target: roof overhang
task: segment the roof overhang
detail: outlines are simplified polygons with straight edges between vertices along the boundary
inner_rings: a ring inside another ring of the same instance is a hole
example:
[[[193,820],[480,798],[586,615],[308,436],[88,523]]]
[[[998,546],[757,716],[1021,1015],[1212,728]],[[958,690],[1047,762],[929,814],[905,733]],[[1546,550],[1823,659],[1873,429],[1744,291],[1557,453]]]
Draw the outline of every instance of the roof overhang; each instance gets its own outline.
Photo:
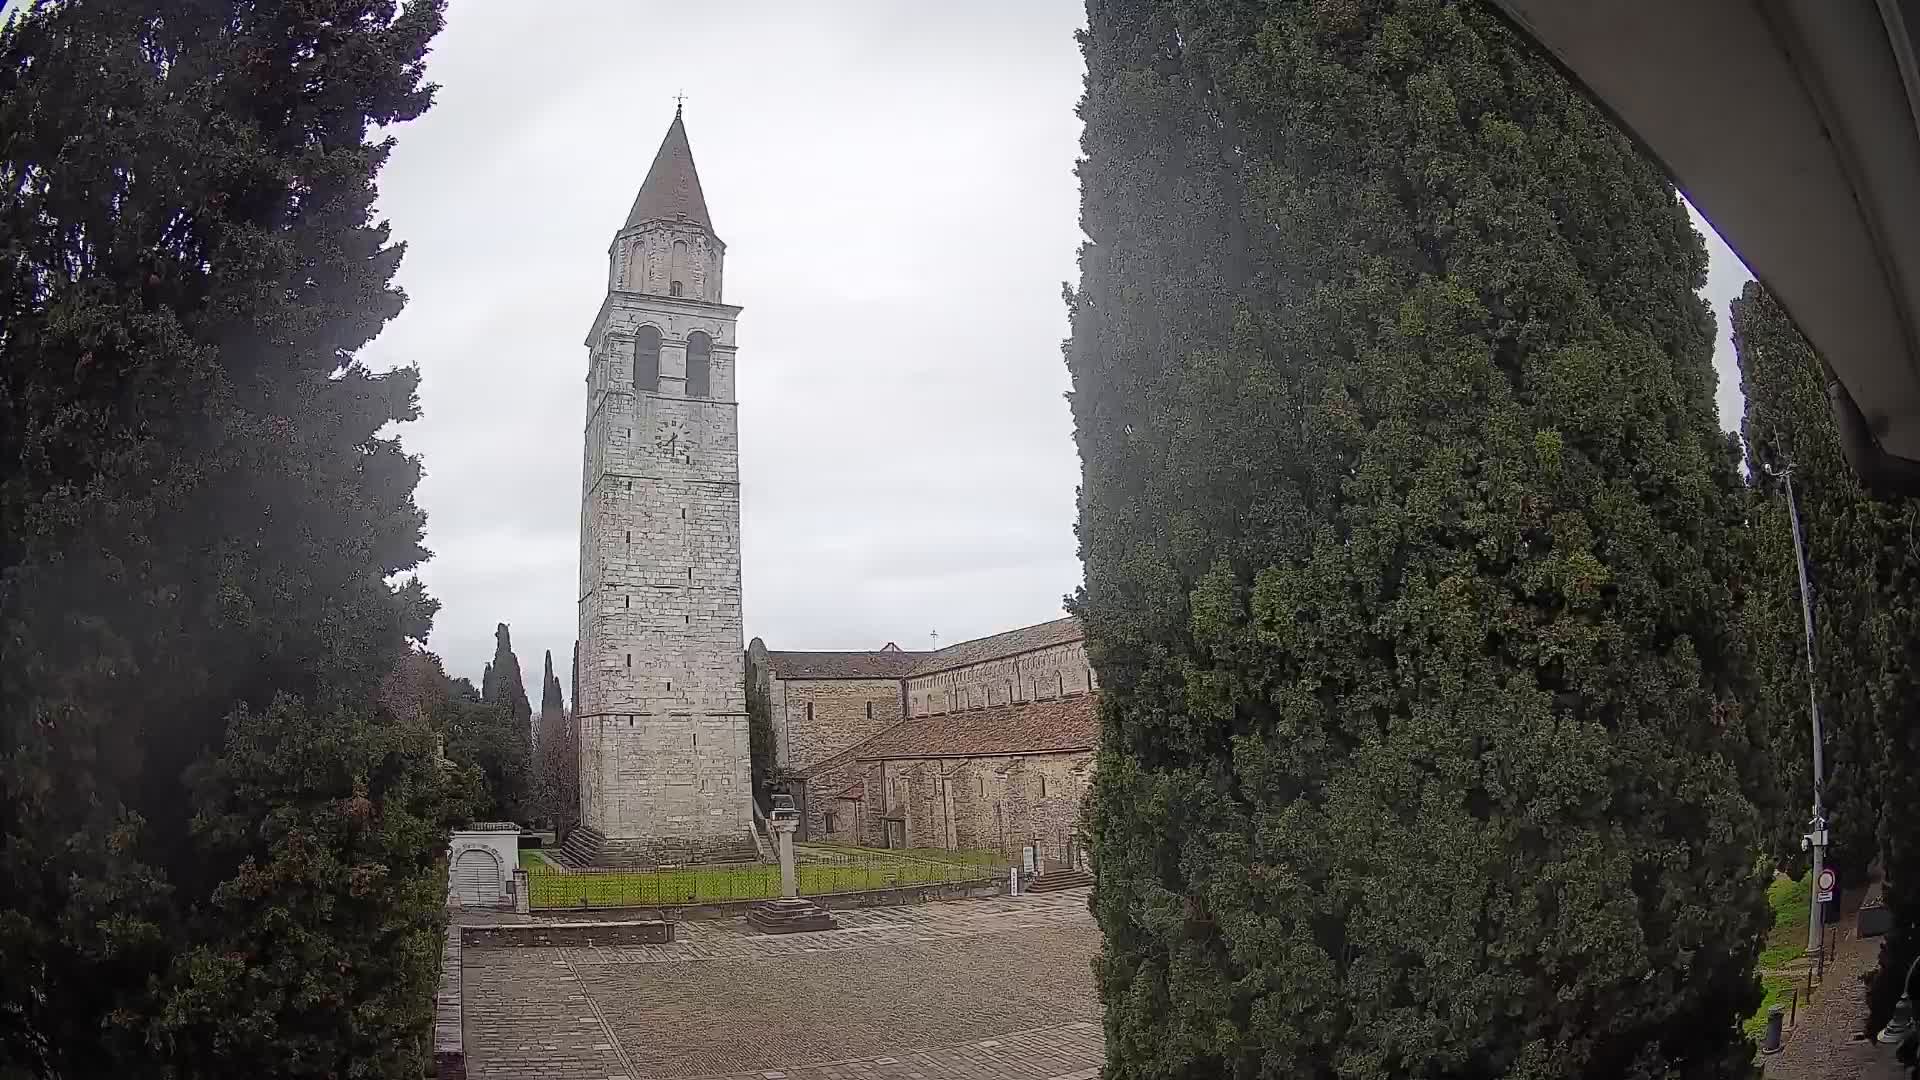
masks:
[[[1673,177],[1679,187],[1790,314],[1828,369],[1828,392],[1848,458],[1869,487],[1886,494],[1920,494],[1920,65],[1916,63],[1919,0],[1496,0],[1493,5],[1520,33],[1532,39]]]

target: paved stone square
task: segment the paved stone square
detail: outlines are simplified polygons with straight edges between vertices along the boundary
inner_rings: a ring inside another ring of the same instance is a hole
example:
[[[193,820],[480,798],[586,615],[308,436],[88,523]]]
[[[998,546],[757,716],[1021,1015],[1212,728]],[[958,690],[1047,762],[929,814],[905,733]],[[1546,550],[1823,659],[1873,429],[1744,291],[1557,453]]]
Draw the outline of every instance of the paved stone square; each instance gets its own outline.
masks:
[[[698,1076],[746,1080],[965,1080],[1093,1078],[1101,1062],[1101,1039],[1090,964],[1099,944],[1082,889],[1057,894],[838,913],[841,930],[776,937],[751,934],[743,919],[681,924],[675,943],[604,949],[547,948],[467,951],[463,960],[469,1076],[477,1080],[687,1080]]]

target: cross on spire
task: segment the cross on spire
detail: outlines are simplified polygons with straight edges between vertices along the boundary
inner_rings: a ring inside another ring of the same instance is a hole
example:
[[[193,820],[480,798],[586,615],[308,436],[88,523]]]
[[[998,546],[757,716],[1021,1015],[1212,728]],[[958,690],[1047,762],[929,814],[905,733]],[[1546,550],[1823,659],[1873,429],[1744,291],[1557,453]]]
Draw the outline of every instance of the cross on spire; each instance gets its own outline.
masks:
[[[937,630],[930,631],[930,637],[932,641],[932,646],[934,651],[938,651],[938,643],[939,635]]]
[[[684,100],[686,96],[683,91],[676,93],[673,97],[676,102],[676,118],[680,117]]]

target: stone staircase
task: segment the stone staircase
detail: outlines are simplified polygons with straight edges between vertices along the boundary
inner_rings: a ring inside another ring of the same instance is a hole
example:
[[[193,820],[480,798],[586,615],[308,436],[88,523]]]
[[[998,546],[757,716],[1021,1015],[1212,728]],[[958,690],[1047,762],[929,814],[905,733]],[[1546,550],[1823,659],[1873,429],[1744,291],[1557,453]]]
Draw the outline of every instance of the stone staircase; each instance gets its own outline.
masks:
[[[1090,887],[1094,880],[1093,875],[1084,870],[1069,868],[1050,868],[1042,871],[1026,885],[1025,892],[1039,894],[1081,887]]]
[[[762,860],[756,836],[749,830],[742,830],[737,836],[726,839],[698,840],[659,838],[640,844],[609,841],[600,831],[583,824],[572,830],[558,852],[560,862],[575,868],[649,868],[700,865],[756,864]]]

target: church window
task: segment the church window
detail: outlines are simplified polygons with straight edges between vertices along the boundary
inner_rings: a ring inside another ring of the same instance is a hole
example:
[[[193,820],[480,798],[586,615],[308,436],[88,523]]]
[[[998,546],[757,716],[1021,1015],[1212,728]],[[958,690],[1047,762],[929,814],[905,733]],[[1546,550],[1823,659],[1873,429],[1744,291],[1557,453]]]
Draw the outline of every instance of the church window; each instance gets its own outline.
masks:
[[[686,351],[686,388],[689,397],[712,397],[711,387],[710,338],[703,332],[696,331],[688,335]]]
[[[659,392],[659,361],[661,334],[657,327],[643,326],[636,332],[635,343],[634,378],[635,388],[637,392]]]
[[[631,667],[631,654],[629,653],[625,655],[625,665],[629,670]]]
[[[1064,696],[1065,692],[1064,676],[1064,672],[1057,673],[1058,685],[1058,690],[1057,692],[1059,696]]]
[[[623,595],[622,599],[623,601],[623,608],[630,608],[630,596]]]
[[[874,716],[874,704],[871,700],[865,703],[866,720],[872,720]]]
[[[1039,778],[1039,794],[1042,799],[1047,798],[1047,779],[1043,773]]]
[[[672,245],[670,251],[669,275],[670,285],[669,291],[671,296],[682,296],[684,291],[684,282],[689,278],[689,248],[685,240],[677,240]]]
[[[805,718],[809,723],[813,721],[814,717],[814,708],[813,703],[809,701],[805,705]]]
[[[835,823],[835,814],[832,812],[824,812],[824,831],[829,834],[836,832]]]

